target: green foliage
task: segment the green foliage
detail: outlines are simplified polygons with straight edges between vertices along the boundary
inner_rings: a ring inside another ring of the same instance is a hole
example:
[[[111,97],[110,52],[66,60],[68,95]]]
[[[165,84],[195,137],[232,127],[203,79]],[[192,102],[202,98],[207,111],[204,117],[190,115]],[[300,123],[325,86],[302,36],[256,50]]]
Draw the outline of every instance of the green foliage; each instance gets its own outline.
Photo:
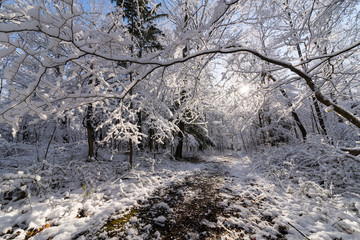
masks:
[[[98,234],[103,233],[101,232],[106,232],[108,237],[114,237],[119,233],[123,231],[124,229],[125,224],[129,222],[131,218],[137,214],[137,210],[134,208],[132,208],[132,209],[121,217],[113,220],[109,220],[99,231]]]
[[[161,4],[157,4],[153,9],[148,6],[149,0],[110,0],[116,3],[116,5],[122,9],[123,13],[123,19],[128,23],[126,27],[131,35],[134,37],[137,42],[135,47],[139,50],[138,54],[140,58],[142,50],[149,51],[154,50],[158,50],[162,49],[162,46],[158,40],[158,39],[164,35],[160,29],[156,25],[155,21],[168,15],[164,14],[157,14],[158,9],[160,8]]]
[[[83,191],[83,195],[84,199],[89,198],[90,197],[92,193],[92,189],[88,189],[86,184],[85,183],[82,187]]]

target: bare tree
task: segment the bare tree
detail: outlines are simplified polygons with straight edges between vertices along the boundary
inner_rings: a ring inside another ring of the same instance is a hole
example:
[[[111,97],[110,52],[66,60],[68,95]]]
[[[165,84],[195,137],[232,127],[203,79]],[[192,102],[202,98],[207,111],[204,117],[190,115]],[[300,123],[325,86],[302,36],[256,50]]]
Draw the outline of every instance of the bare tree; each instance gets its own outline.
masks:
[[[294,50],[282,53],[284,45],[282,41],[287,33],[290,43],[293,39],[295,31],[297,36],[305,39],[308,35],[301,35],[304,29],[294,26],[283,31],[274,31],[269,40],[274,41],[272,45],[266,44],[266,48],[272,49],[275,54],[270,55],[264,53],[250,34],[257,14],[264,13],[258,9],[259,4],[252,5],[248,2],[219,0],[205,8],[198,8],[198,12],[188,16],[191,22],[200,11],[204,11],[204,18],[196,22],[196,28],[187,30],[180,35],[170,34],[165,48],[140,56],[132,56],[128,48],[131,38],[126,31],[113,32],[109,31],[116,19],[109,15],[99,14],[97,19],[89,18],[80,5],[67,1],[52,2],[42,1],[27,2],[19,1],[4,2],[1,9],[0,29],[1,59],[11,56],[11,62],[5,69],[4,78],[7,82],[8,98],[0,106],[0,122],[9,122],[16,128],[20,118],[27,113],[46,118],[50,116],[56,117],[71,109],[85,109],[88,105],[106,107],[107,117],[99,126],[108,128],[109,136],[114,135],[120,140],[131,141],[138,145],[141,134],[135,121],[137,109],[130,106],[134,96],[131,93],[135,86],[145,81],[160,83],[155,77],[173,67],[188,63],[200,63],[196,67],[219,56],[228,56],[227,61],[244,58],[250,68],[260,66],[258,59],[266,63],[266,72],[276,77],[278,86],[293,80],[307,88],[306,92],[315,97],[317,101],[331,109],[356,127],[360,127],[359,117],[340,101],[334,102],[327,92],[329,88],[325,88],[324,82],[343,84],[347,76],[358,74],[357,70],[349,67],[343,78],[335,78],[336,69],[332,78],[323,80],[324,76],[319,69],[330,61],[340,62],[348,66],[345,59],[355,59],[359,50],[360,42],[357,35],[345,42],[335,47],[330,52],[318,51],[314,40],[305,46],[297,40],[292,46],[299,46],[302,53],[294,58]],[[341,5],[336,11],[324,10],[326,14],[318,14],[314,20],[310,11],[301,26],[320,24],[316,21],[323,20],[332,15],[335,23],[328,28],[340,31],[342,22],[336,19],[350,20],[342,15],[341,10],[345,11],[354,6],[346,1],[347,5]],[[175,54],[179,48],[183,48],[191,38],[193,45],[182,55]],[[84,84],[84,80],[93,75],[97,80],[97,84]],[[191,74],[201,76],[202,68],[193,67]],[[124,81],[124,76],[136,71],[132,81]],[[63,76],[54,76],[53,72],[59,67],[63,69]],[[206,78],[195,78],[188,80],[197,84]],[[169,125],[164,124],[163,132],[169,134]],[[320,29],[310,28],[308,32],[321,32]],[[354,27],[345,33],[349,36],[354,32]],[[119,62],[129,63],[125,68]],[[267,19],[271,19],[270,11],[265,12],[269,15]],[[90,67],[89,62],[93,63],[94,69]],[[294,6],[299,13],[301,8]],[[255,74],[261,74],[257,69]],[[339,6],[334,2],[332,6]],[[99,24],[92,24],[96,20]]]

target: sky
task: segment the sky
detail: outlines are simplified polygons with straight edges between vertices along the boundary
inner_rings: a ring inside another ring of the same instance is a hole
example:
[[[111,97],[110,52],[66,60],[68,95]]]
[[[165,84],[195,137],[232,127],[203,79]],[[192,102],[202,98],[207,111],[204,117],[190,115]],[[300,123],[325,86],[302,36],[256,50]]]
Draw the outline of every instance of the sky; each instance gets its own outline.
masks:
[[[100,9],[105,12],[110,12],[114,5],[115,4],[111,3],[111,0],[77,0],[83,7],[85,11],[87,11],[91,12],[91,6],[96,6],[94,7]]]

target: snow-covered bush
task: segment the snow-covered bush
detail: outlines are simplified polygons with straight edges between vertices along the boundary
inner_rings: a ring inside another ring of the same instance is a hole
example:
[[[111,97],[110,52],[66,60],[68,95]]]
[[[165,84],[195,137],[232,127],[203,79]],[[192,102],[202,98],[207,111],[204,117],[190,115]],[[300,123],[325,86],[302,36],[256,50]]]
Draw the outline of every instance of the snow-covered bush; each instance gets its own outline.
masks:
[[[359,181],[360,177],[360,171],[359,158],[355,156],[349,156],[340,151],[335,147],[323,141],[322,143],[309,139],[307,142],[295,145],[285,145],[274,148],[268,149],[262,153],[257,152],[254,156],[258,168],[269,173],[269,177],[275,177],[280,185],[284,179],[289,179],[296,185],[303,189],[304,194],[308,194],[306,185],[311,189],[318,189],[328,190],[330,194],[336,193],[340,191],[357,191],[352,188],[354,182]],[[309,181],[313,182],[310,185]],[[282,187],[287,188],[287,186]]]
[[[10,173],[4,174],[1,178],[0,193],[1,199],[0,197],[1,204],[6,204],[11,201],[15,202],[21,200],[25,198],[30,198],[31,192],[39,190],[38,185],[37,185],[41,178],[39,175],[26,174],[21,171],[16,172],[18,173]]]
[[[9,142],[7,140],[0,138],[0,156],[5,157],[3,158],[10,156],[16,156],[25,155],[29,154],[29,152],[35,151],[35,147],[31,145],[23,143],[19,143]]]

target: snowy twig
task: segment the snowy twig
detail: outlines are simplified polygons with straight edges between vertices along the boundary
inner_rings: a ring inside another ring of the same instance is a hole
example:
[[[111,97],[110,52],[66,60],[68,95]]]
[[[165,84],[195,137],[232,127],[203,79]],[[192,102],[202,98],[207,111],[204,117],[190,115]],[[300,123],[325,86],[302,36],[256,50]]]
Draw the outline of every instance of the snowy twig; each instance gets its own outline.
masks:
[[[287,223],[292,227],[304,237],[306,238],[304,239],[310,240],[312,239],[310,239],[299,230],[289,222]]]
[[[57,126],[56,124],[53,130],[52,134],[48,143],[46,151],[44,156],[44,160],[46,160],[49,148],[54,136]]]
[[[286,191],[286,189],[283,185],[279,177],[273,172],[271,172],[275,177],[278,181],[281,188]]]

